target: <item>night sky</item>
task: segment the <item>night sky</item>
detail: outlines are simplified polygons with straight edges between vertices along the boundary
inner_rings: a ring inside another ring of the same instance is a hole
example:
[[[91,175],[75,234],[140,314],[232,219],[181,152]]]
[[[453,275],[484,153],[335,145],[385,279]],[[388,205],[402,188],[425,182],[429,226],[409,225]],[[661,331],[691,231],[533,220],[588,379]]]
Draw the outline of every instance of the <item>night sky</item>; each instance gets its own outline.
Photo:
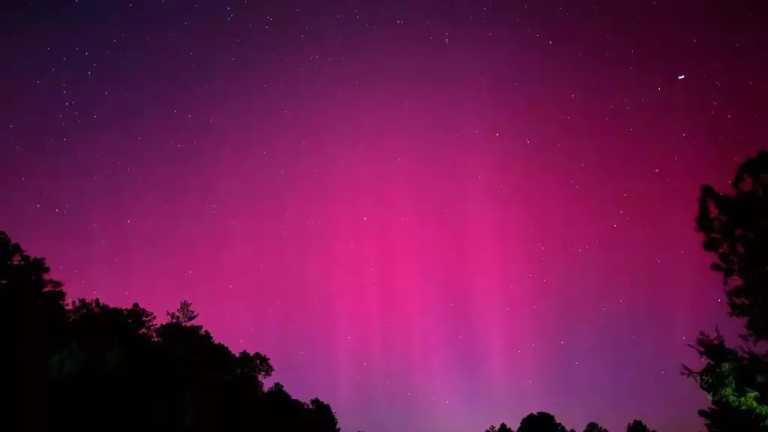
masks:
[[[695,411],[707,405],[704,393],[680,373],[682,363],[697,365],[690,343],[700,329],[729,328],[720,277],[711,271],[694,227],[698,189],[705,182],[724,188],[740,161],[758,151],[768,133],[768,34],[763,28],[768,15],[754,3],[513,1],[345,2],[295,1],[12,1],[0,5],[0,184],[3,192],[0,226],[32,254],[46,257],[71,297],[98,297],[115,306],[138,302],[160,315],[188,298],[200,313],[200,322],[230,348],[262,351],[272,359],[278,380],[297,398],[319,397],[332,405],[345,431],[477,432],[502,420],[514,425],[528,412],[546,410],[579,431],[591,419],[617,431],[636,417],[665,432],[703,430]]]

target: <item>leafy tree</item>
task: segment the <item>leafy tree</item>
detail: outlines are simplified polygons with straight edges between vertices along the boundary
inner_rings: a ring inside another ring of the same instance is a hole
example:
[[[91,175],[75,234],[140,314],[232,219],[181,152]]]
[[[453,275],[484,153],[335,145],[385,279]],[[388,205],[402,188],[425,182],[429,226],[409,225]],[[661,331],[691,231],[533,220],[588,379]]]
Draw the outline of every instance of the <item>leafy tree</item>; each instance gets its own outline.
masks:
[[[716,191],[712,186],[704,185],[701,190],[697,228],[704,236],[703,248],[716,255],[717,261],[711,265],[714,270],[722,273],[731,315],[746,319],[747,336],[756,341],[768,340],[768,254],[768,152],[760,152],[756,157],[746,160],[738,169],[736,175],[731,183],[732,194],[724,194]]]
[[[182,300],[179,306],[176,311],[166,313],[168,314],[169,322],[174,323],[185,325],[191,324],[198,316],[198,315],[192,308],[191,302],[186,300]]]
[[[627,432],[656,432],[650,429],[649,429],[647,425],[643,422],[639,420],[633,420],[627,427]]]
[[[706,363],[699,371],[684,366],[684,372],[696,380],[699,385],[710,396],[711,406],[699,412],[710,432],[739,431],[768,431],[768,359],[763,344],[768,338],[768,153],[762,152],[747,160],[739,167],[731,185],[731,193],[720,193],[711,186],[702,186],[696,227],[704,236],[703,248],[717,257],[711,268],[722,274],[731,316],[745,319],[745,332],[741,337],[747,346],[730,348],[719,333],[712,336],[704,333],[700,334],[694,347]]]
[[[504,423],[503,422],[499,425],[498,432],[513,432],[511,428]]]
[[[591,422],[586,425],[584,432],[608,432],[608,430],[599,425],[599,424],[595,422]]]
[[[55,424],[60,430],[103,431],[170,430],[184,432],[217,430],[238,431],[254,430],[265,431],[339,432],[338,423],[330,406],[316,398],[308,403],[295,399],[278,383],[265,391],[263,382],[274,370],[267,356],[260,353],[243,351],[236,355],[216,340],[203,326],[194,324],[197,314],[189,301],[182,301],[177,310],[169,313],[167,322],[157,324],[154,314],[136,304],[126,308],[110,306],[97,299],[90,300],[80,299],[67,305],[60,283],[48,278],[48,269],[43,259],[30,257],[4,233],[0,232],[0,298],[11,312],[2,317],[10,322],[0,328],[18,344],[17,362],[6,382],[12,382],[18,370],[22,385],[21,410],[17,413],[22,430],[48,430],[47,426]]]
[[[5,312],[0,315],[0,336],[13,347],[14,355],[3,355],[3,360],[10,363],[3,369],[3,383],[16,383],[15,400],[20,406],[10,412],[17,419],[8,419],[12,423],[26,423],[26,430],[48,430],[47,357],[61,345],[63,324],[67,318],[64,306],[65,295],[61,288],[61,283],[48,277],[49,269],[44,259],[27,255],[19,244],[13,242],[5,232],[0,231],[0,304],[4,305]]]
[[[270,377],[274,370],[270,362],[268,357],[258,352],[250,353],[243,351],[238,354],[237,361],[237,366],[238,374],[242,376],[250,376],[258,379],[262,379]]]
[[[563,425],[556,421],[555,417],[551,414],[544,412],[537,412],[536,414],[532,413],[523,418],[516,432],[569,432]]]

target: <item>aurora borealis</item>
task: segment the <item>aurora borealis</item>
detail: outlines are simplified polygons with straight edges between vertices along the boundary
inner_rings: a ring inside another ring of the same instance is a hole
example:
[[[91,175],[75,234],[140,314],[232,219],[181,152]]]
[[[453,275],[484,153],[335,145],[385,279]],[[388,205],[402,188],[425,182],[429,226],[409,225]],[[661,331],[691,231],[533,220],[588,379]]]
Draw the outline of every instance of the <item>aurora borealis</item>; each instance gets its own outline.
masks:
[[[725,185],[739,162],[759,149],[766,134],[766,9],[757,2],[698,2],[432,1],[424,2],[82,1],[14,2],[0,7],[0,96],[0,169],[4,193],[0,224],[33,254],[46,257],[72,297],[98,297],[117,306],[138,302],[160,315],[189,298],[214,336],[233,348],[263,351],[276,366],[275,378],[301,398],[318,396],[332,405],[345,431],[472,431],[540,409],[577,429],[593,419],[616,431],[638,416],[661,431],[702,431],[696,412],[706,397],[680,373],[682,363],[696,361],[688,345],[700,330],[729,327],[719,276],[711,271],[693,224],[700,184]]]

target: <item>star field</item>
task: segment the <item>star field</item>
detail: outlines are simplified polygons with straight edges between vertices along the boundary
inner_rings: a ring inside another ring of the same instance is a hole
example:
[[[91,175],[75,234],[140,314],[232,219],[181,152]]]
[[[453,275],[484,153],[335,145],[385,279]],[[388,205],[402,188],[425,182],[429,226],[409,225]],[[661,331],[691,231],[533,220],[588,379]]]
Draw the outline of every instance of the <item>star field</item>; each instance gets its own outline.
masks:
[[[334,407],[344,431],[473,431],[538,410],[554,412],[562,422],[579,430],[592,419],[615,431],[637,416],[662,431],[703,430],[695,411],[706,404],[704,395],[680,373],[680,364],[696,361],[688,344],[700,330],[729,327],[719,277],[711,272],[694,228],[698,189],[703,182],[723,186],[739,162],[759,149],[768,131],[765,8],[757,2],[643,2],[487,1],[425,2],[81,1],[67,2],[14,2],[0,7],[0,96],[0,173],[5,190],[0,225],[34,254],[46,257],[72,297],[95,296],[122,306],[136,301],[159,314],[188,298],[214,336],[233,348],[263,351],[276,367],[275,377],[300,398],[320,397]]]

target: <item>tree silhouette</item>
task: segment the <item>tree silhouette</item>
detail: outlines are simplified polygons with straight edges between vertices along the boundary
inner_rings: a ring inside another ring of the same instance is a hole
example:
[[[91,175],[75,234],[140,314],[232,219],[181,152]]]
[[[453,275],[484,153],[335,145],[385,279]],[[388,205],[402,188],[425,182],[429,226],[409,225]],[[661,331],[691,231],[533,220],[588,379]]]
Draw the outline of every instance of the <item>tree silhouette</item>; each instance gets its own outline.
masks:
[[[182,301],[176,311],[168,313],[168,321],[158,324],[154,314],[136,304],[126,308],[110,306],[97,299],[90,300],[80,299],[67,305],[61,284],[46,277],[49,270],[43,259],[30,257],[4,233],[0,231],[0,299],[8,310],[2,330],[17,346],[16,362],[7,381],[17,372],[21,378],[21,409],[16,413],[22,430],[48,430],[49,423],[62,430],[99,431],[168,430],[190,432],[217,430],[238,431],[255,430],[266,431],[339,432],[338,424],[331,407],[319,399],[313,399],[308,403],[296,400],[278,383],[265,391],[263,380],[271,376],[273,369],[268,357],[256,352],[243,351],[235,355],[200,325],[194,323],[197,315],[189,301]]]
[[[756,156],[746,160],[738,169],[732,182],[730,195],[718,192],[711,186],[702,186],[696,227],[704,236],[703,248],[717,256],[712,268],[722,274],[731,316],[745,319],[745,332],[741,337],[747,345],[738,349],[728,347],[722,335],[701,333],[693,347],[706,362],[703,368],[696,370],[684,366],[684,373],[692,377],[709,396],[711,401],[710,407],[699,412],[710,432],[738,431],[768,431],[768,357],[761,343],[768,340],[768,153],[762,151]]]
[[[586,425],[584,432],[608,432],[608,430],[599,425],[599,424],[595,422],[591,422]]]
[[[555,417],[553,415],[546,412],[537,412],[536,414],[532,413],[523,418],[516,432],[569,432],[563,425],[556,421]]]
[[[545,412],[538,412],[529,414],[523,418],[516,432],[576,432],[572,429],[567,429],[564,425],[560,424],[552,414]],[[628,425],[627,432],[656,432],[651,430],[640,420],[635,420]],[[607,432],[609,431],[595,422],[589,422],[586,426],[583,432]],[[514,432],[504,422],[497,427],[493,424],[483,432]]]
[[[509,426],[502,422],[499,426],[498,428],[494,425],[490,426],[485,432],[513,432],[513,431]]]
[[[5,383],[17,383],[16,400],[18,408],[10,411],[11,415],[16,417],[16,424],[26,423],[28,430],[48,430],[47,357],[61,344],[63,323],[67,320],[64,306],[65,294],[61,288],[62,284],[48,277],[49,269],[44,259],[27,255],[20,245],[11,241],[10,237],[4,232],[0,231],[0,304],[4,305],[5,311],[1,316],[0,329],[4,340],[10,342],[15,351],[14,356],[3,356],[4,360],[10,362],[9,367],[3,367]]]
[[[643,422],[639,420],[633,420],[627,427],[627,432],[656,432],[650,429],[649,429],[647,425]]]
[[[756,157],[746,160],[739,168],[731,184],[732,194],[721,194],[709,185],[703,186],[700,195],[697,228],[704,236],[704,250],[715,253],[717,260],[711,267],[723,275],[731,315],[746,319],[747,336],[756,341],[768,340],[768,265],[768,152],[760,152]]]
[[[190,302],[186,300],[182,300],[179,306],[176,311],[170,312],[167,313],[170,322],[184,325],[188,325],[198,317],[198,314],[192,310],[192,306]]]

